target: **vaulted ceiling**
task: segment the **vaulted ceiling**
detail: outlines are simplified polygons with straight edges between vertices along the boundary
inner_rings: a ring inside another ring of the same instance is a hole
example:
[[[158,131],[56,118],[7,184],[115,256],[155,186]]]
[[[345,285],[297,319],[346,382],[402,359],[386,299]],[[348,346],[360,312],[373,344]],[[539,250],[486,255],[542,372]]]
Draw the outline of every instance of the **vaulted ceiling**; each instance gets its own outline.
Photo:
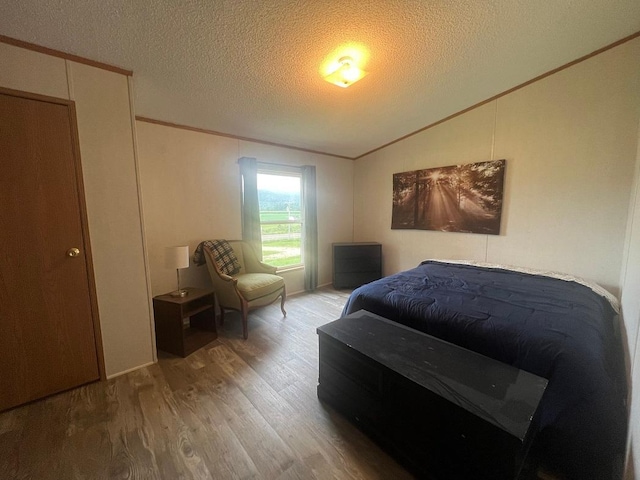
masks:
[[[172,0],[9,0],[0,3],[0,34],[124,68],[133,70],[137,115],[224,133],[351,157],[358,156],[636,32],[640,30],[640,0]],[[369,75],[349,88],[343,89],[322,80],[327,64],[347,52],[355,55]]]

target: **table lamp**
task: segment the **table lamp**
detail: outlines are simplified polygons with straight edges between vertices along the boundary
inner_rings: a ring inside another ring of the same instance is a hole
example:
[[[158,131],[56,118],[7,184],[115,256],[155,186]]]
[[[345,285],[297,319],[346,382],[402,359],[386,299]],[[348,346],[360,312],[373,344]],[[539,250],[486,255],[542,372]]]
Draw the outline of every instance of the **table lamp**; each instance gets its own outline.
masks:
[[[189,267],[189,246],[174,246],[165,248],[165,264],[166,268],[176,269],[177,273],[177,281],[178,287],[176,291],[170,293],[170,295],[176,297],[185,297],[189,292],[180,288],[180,269]]]

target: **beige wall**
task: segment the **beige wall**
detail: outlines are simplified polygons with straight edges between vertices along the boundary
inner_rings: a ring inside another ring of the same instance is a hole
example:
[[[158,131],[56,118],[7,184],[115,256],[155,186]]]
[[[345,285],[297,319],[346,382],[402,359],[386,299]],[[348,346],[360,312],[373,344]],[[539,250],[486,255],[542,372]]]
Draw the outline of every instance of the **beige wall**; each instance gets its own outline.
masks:
[[[636,39],[453,119],[356,161],[355,178],[355,240],[375,240],[383,243],[385,273],[389,274],[415,266],[424,258],[462,258],[564,271],[598,282],[614,293],[619,293],[622,258],[637,142],[637,128],[640,111],[640,65],[640,39]],[[392,174],[409,170],[474,162],[502,158],[507,160],[502,230],[500,236],[424,231],[391,230]]]
[[[80,148],[99,311],[107,376],[112,376],[154,361],[149,294],[147,286],[134,152],[128,77],[118,74],[0,43],[0,86],[35,93],[74,100],[76,105]]]
[[[152,287],[154,296],[176,288],[176,272],[164,267],[164,247],[175,245],[189,245],[192,253],[200,241],[216,238],[241,239],[240,206],[240,183],[237,159],[244,156],[257,158],[261,162],[295,165],[316,165],[318,209],[319,251],[319,284],[331,283],[331,242],[351,241],[353,228],[353,161],[196,132],[138,121],[137,132],[142,191]],[[211,286],[206,267],[192,266],[180,272],[184,285],[207,287]],[[283,272],[289,294],[303,291],[303,271]]]

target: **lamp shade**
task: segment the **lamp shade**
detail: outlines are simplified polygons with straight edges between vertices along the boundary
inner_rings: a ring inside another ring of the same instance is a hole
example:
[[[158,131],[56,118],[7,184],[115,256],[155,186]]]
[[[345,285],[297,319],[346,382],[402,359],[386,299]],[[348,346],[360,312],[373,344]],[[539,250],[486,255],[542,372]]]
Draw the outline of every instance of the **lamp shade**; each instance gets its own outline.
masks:
[[[166,268],[173,269],[189,268],[189,246],[173,246],[171,247],[165,247],[165,264]]]

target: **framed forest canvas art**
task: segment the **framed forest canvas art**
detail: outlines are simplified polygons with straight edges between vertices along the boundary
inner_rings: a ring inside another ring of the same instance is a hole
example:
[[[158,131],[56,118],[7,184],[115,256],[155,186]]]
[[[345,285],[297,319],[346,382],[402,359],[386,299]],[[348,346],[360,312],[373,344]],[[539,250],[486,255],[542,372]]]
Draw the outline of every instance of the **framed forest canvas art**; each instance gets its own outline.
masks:
[[[499,235],[503,197],[505,160],[497,160],[470,164],[426,169],[393,174],[393,188],[392,229],[417,229],[488,234]]]

